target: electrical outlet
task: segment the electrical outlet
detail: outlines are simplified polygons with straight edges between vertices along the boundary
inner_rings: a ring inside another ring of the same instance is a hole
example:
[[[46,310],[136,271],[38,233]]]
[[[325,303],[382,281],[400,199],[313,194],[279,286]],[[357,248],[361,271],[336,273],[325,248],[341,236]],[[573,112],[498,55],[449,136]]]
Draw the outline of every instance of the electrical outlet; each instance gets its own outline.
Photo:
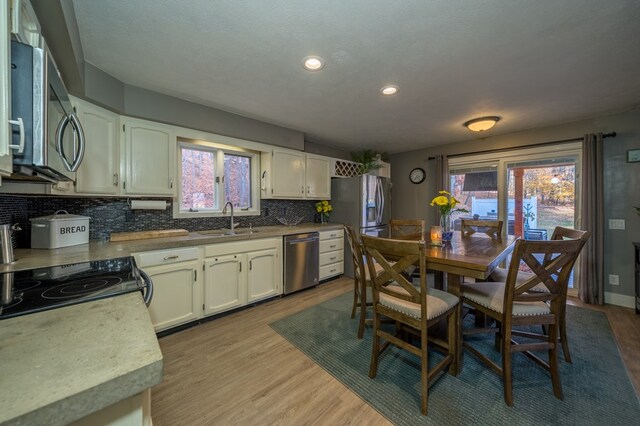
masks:
[[[616,230],[625,230],[625,220],[623,219],[609,219],[609,229]]]
[[[619,284],[619,276],[617,275],[609,274],[609,283],[610,285],[614,285],[618,286]]]

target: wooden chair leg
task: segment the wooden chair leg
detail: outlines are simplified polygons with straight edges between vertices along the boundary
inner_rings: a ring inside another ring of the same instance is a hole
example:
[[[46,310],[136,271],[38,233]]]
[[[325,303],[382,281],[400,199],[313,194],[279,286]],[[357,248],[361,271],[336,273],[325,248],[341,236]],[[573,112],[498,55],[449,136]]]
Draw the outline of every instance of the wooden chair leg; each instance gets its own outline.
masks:
[[[562,307],[562,311],[559,317],[559,328],[560,338],[562,345],[563,353],[565,361],[572,364],[572,360],[570,355],[568,342],[566,328],[566,305]]]
[[[504,395],[505,403],[512,408],[513,404],[512,374],[512,363],[511,340],[511,332],[510,327],[506,327],[503,320],[501,327],[502,331],[501,341],[502,355],[502,369],[503,381]]]
[[[364,335],[364,331],[366,326],[366,311],[367,307],[366,292],[366,288],[360,288],[360,312],[359,325],[357,337],[358,339],[362,339]]]
[[[380,337],[378,332],[380,325],[380,314],[374,310],[373,326],[372,347],[372,353],[370,366],[369,377],[373,379],[377,374],[377,370],[378,360],[380,349]]]
[[[352,306],[351,319],[354,319],[355,317],[356,310],[359,300],[358,288],[357,283],[354,278],[354,285],[353,302]]]
[[[448,370],[449,374],[456,376],[460,373],[460,359],[461,355],[459,350],[457,348],[461,333],[461,307],[462,303],[458,303],[456,307],[448,316],[448,339],[447,343],[449,348],[448,352],[453,358]]]
[[[428,350],[427,327],[425,326],[421,331],[421,413],[426,416],[428,412]]]
[[[549,364],[554,394],[558,399],[563,400],[563,394],[561,385],[559,372],[558,365],[558,327],[556,324],[552,324],[549,329],[548,341],[553,344],[552,349],[549,350]]]

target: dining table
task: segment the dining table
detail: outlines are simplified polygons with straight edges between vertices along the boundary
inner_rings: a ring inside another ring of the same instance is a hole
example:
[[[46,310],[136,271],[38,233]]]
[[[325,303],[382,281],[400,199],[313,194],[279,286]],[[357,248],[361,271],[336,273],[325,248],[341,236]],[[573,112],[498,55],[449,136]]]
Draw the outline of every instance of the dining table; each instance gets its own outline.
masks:
[[[446,278],[441,274],[436,274],[436,286],[442,288],[446,283],[446,291],[460,297],[460,287],[463,277],[473,278],[479,280],[486,280],[500,263],[506,260],[509,254],[513,251],[517,238],[511,235],[498,239],[492,238],[482,233],[475,233],[464,237],[460,231],[454,231],[452,240],[438,245],[429,244],[430,240],[427,238],[426,266],[427,270],[446,273]]]

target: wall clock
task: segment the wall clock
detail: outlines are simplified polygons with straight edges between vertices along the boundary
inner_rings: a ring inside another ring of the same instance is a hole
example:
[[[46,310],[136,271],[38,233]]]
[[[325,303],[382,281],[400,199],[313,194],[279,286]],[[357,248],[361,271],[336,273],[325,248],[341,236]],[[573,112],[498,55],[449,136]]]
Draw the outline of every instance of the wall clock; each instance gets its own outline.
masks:
[[[411,182],[415,184],[419,184],[423,182],[425,179],[425,170],[421,168],[414,168],[410,173],[409,177]]]

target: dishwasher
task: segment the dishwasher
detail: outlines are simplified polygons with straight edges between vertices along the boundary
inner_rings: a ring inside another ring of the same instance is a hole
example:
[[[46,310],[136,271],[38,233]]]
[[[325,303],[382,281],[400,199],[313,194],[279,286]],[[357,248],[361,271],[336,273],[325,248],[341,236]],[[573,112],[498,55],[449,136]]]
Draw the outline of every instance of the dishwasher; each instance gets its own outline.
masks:
[[[288,235],[284,237],[284,294],[289,294],[310,287],[317,285],[319,282],[319,232],[311,232],[292,235]]]

